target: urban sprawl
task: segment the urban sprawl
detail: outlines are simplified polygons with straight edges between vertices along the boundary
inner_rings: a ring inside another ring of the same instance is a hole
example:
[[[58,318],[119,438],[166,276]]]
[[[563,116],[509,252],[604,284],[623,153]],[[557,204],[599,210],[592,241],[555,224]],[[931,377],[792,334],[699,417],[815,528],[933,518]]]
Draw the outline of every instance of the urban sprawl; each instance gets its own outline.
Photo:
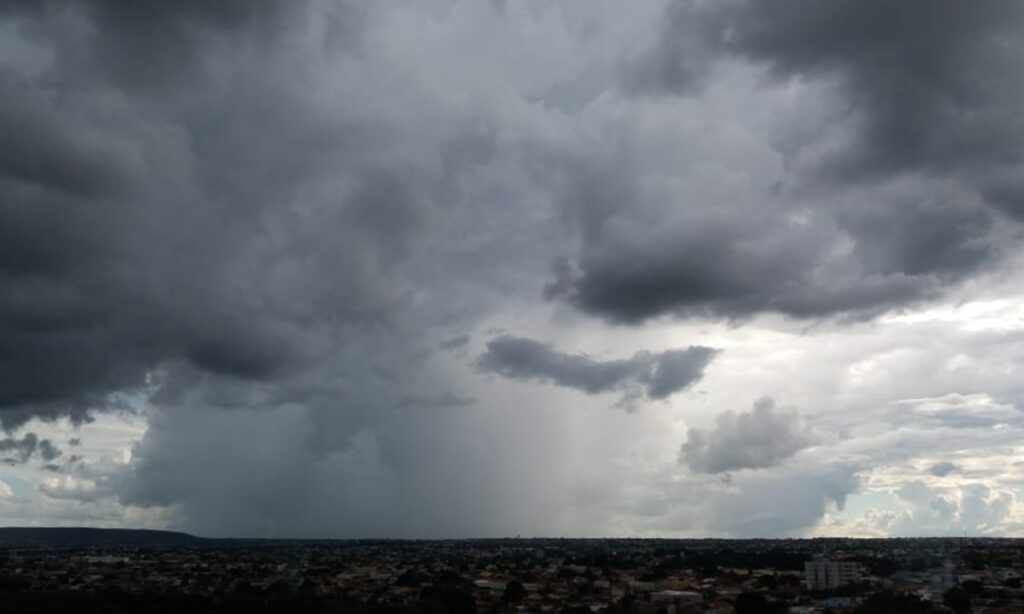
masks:
[[[217,540],[197,546],[0,546],[0,611],[147,611],[430,612],[459,614],[507,612],[682,614],[688,612],[756,613],[761,612],[1024,612],[1024,540],[969,538],[926,538],[922,539],[710,540],[562,539],[423,541],[271,541]]]

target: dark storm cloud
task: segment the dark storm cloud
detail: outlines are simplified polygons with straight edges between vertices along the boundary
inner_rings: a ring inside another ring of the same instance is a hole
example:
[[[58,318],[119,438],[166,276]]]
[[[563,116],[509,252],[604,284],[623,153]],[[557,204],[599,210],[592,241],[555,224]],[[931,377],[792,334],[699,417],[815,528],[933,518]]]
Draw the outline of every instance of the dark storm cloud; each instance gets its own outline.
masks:
[[[912,277],[932,276],[941,281],[954,280],[979,269],[995,256],[993,247],[983,239],[992,226],[992,216],[982,208],[958,206],[949,196],[934,193],[927,196],[912,192],[891,194],[881,205],[865,202],[836,211],[836,219],[843,229],[856,238],[855,257],[869,275],[906,275]]]
[[[212,3],[193,0],[171,3],[148,1],[125,3],[114,0],[100,0],[83,4],[83,10],[103,34],[95,50],[97,58],[102,64],[108,76],[124,87],[132,90],[151,91],[186,84],[204,69],[202,54],[204,50],[203,37],[227,36],[243,30],[256,35],[270,35],[275,24],[272,13],[282,13],[283,3],[272,0],[230,0]]]
[[[718,416],[715,429],[709,432],[693,428],[688,430],[688,441],[681,447],[680,460],[694,471],[704,473],[720,473],[745,469],[760,469],[778,465],[802,450],[814,444],[816,437],[802,422],[796,411],[777,411],[773,400],[765,398],[757,401],[751,411],[742,413],[726,412]]]
[[[412,408],[421,410],[426,409],[461,407],[471,405],[477,402],[473,399],[449,393],[432,396],[406,397],[400,400],[393,406],[399,409],[408,408]]]
[[[711,348],[692,346],[686,349],[665,351],[660,353],[638,352],[628,359],[599,361],[582,354],[569,354],[557,351],[549,345],[535,340],[505,335],[492,340],[487,344],[487,350],[477,361],[481,370],[498,374],[511,379],[543,381],[593,394],[629,390],[638,386],[649,399],[663,399],[690,386],[701,379],[705,369],[717,352]]]
[[[565,172],[569,179],[560,189],[558,202],[583,240],[575,262],[558,261],[554,280],[544,289],[547,298],[563,298],[583,311],[617,323],[634,324],[663,315],[741,318],[767,310],[805,319],[844,313],[868,317],[893,307],[936,296],[943,285],[975,271],[992,258],[992,248],[984,239],[992,224],[986,211],[948,201],[941,187],[915,183],[889,185],[844,197],[845,201],[807,213],[767,190],[744,197],[754,202],[716,203],[697,194],[650,195],[636,184],[644,173],[612,168],[613,161],[593,162],[600,170],[582,170],[570,163]],[[836,246],[848,241],[854,246],[851,254],[836,252]]]
[[[0,420],[9,429],[34,416],[87,419],[89,409],[106,405],[112,392],[146,389],[154,374],[185,367],[227,380],[266,381],[289,376],[322,356],[325,339],[350,325],[386,322],[405,292],[394,272],[446,201],[457,198],[462,171],[491,154],[486,131],[456,122],[429,135],[410,119],[375,120],[376,103],[350,88],[312,97],[313,87],[329,87],[288,66],[357,53],[362,11],[345,3],[263,2],[67,2],[44,6],[12,5],[5,14],[15,43],[29,50],[0,62],[0,118],[5,143],[0,154]],[[288,36],[314,34],[322,44],[311,51],[281,44]],[[359,72],[343,78],[366,81]]]
[[[49,462],[60,456],[62,452],[48,439],[41,439],[34,433],[30,432],[19,438],[10,436],[0,440],[0,455],[12,454],[4,459],[9,464],[18,464],[27,462],[32,456],[37,454],[44,461]]]
[[[800,318],[846,314],[868,317],[893,307],[937,296],[941,289],[998,263],[1001,253],[990,237],[999,210],[1015,215],[1024,210],[1024,122],[1018,110],[1024,101],[1024,78],[1016,68],[1024,58],[1024,8],[1015,3],[967,3],[951,0],[898,2],[844,0],[826,3],[733,1],[710,3],[681,0],[671,3],[657,44],[625,67],[624,88],[633,94],[699,96],[723,62],[738,60],[766,68],[774,81],[834,85],[831,99],[813,89],[825,112],[805,112],[797,98],[791,116],[781,115],[773,130],[773,145],[786,161],[789,177],[777,187],[750,194],[756,206],[716,202],[693,192],[660,197],[668,202],[652,204],[642,188],[643,168],[623,168],[621,155],[603,166],[567,165],[561,204],[579,226],[584,241],[572,268],[561,267],[547,294],[563,296],[582,310],[616,322],[634,323],[662,315],[710,315],[738,318],[769,310]],[[830,246],[849,241],[853,248],[844,266],[826,267]],[[702,213],[674,224],[665,216],[680,209],[698,209]],[[793,226],[792,214],[805,209],[816,212],[809,225]]]
[[[537,290],[609,322],[635,324],[662,316],[710,316],[740,320],[765,310],[796,317],[867,316],[931,297],[987,268],[1005,247],[990,236],[1015,230],[998,220],[1023,192],[1009,143],[1017,138],[1015,66],[979,71],[937,69],[919,79],[925,91],[970,73],[981,83],[961,115],[922,105],[942,126],[925,137],[910,125],[898,139],[881,133],[881,103],[902,87],[871,62],[854,61],[854,43],[798,57],[760,41],[785,25],[854,6],[844,2],[774,16],[752,2],[674,3],[662,37],[644,57],[620,60],[657,33],[651,28],[664,0],[625,13],[610,3],[481,4],[469,2],[361,3],[326,0],[135,2],[0,2],[0,425],[8,431],[10,463],[18,463],[26,442],[10,432],[31,418],[85,420],[102,410],[144,411],[145,429],[126,464],[99,459],[131,431],[90,430],[82,459],[36,441],[31,459],[52,472],[38,491],[57,500],[102,504],[210,535],[436,536],[589,533],[644,526],[629,518],[577,507],[567,482],[585,482],[592,468],[610,501],[644,490],[660,501],[665,489],[631,445],[658,426],[641,417],[552,411],[553,389],[536,390],[528,407],[496,394],[464,369],[482,330],[508,330],[515,312],[541,318]],[[794,413],[771,409],[737,414],[690,437],[691,480],[723,495],[684,493],[712,517],[694,524],[738,535],[806,530],[858,486],[853,468],[785,463],[814,439]],[[493,338],[478,367],[505,377],[622,396],[622,405],[667,398],[698,383],[717,350],[696,347],[601,361],[524,338]],[[1014,47],[993,43],[991,19],[965,33],[941,31],[971,68]],[[566,441],[584,424],[595,444],[576,462],[566,457]],[[602,324],[556,308],[556,319],[600,340]],[[987,134],[991,109],[1009,118],[1004,133]],[[785,26],[796,47],[811,27]],[[1006,73],[1005,90],[991,85],[996,73]]]
[[[39,442],[39,450],[41,458],[46,461],[51,461],[62,455],[62,451],[57,448],[49,439],[44,439]]]
[[[1024,124],[1016,112],[1024,88],[1024,80],[1014,68],[1024,55],[1019,39],[1024,21],[1024,8],[1015,3],[966,3],[955,0],[912,0],[905,2],[844,0],[822,3],[787,0],[769,5],[751,0],[702,3],[680,0],[669,6],[668,24],[647,60],[658,66],[704,65],[713,58],[733,56],[765,63],[778,78],[838,76],[843,82],[845,99],[853,111],[863,115],[862,129],[854,149],[845,152],[835,168],[853,176],[909,170],[953,171],[1021,163]],[[670,93],[688,90],[696,70],[660,70],[650,87]]]
[[[728,22],[727,51],[768,63],[776,74],[812,77],[834,71],[846,81],[845,93],[854,109],[864,116],[857,148],[845,153],[836,170],[858,175],[913,170],[943,172],[982,171],[989,166],[1020,165],[1024,127],[1017,111],[1024,89],[1024,79],[1013,69],[1024,56],[1019,40],[1024,22],[1024,8],[1015,3],[965,3],[954,0],[899,2],[845,0],[821,5],[792,1],[768,8],[763,3],[743,2],[732,10]]]
[[[444,340],[438,345],[442,349],[454,352],[459,352],[465,350],[470,340],[470,336],[467,334],[463,334]]]

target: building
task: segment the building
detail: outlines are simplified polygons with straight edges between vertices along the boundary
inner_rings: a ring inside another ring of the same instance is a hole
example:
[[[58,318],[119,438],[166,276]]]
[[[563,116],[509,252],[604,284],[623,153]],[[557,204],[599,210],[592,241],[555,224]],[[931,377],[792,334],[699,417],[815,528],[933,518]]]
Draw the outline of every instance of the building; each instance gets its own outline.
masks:
[[[810,590],[817,590],[830,589],[861,581],[861,569],[858,563],[847,561],[832,561],[827,559],[820,558],[805,562],[805,580]]]

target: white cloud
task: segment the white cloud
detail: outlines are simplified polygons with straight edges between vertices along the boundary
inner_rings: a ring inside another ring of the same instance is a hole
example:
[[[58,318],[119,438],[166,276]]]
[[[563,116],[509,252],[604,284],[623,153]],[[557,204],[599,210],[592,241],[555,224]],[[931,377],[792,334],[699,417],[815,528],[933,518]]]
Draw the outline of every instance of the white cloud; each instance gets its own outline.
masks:
[[[708,432],[692,428],[688,432],[688,441],[681,446],[680,459],[694,471],[708,473],[720,473],[744,469],[756,469],[774,466],[785,461],[802,450],[814,444],[817,438],[808,428],[795,410],[775,410],[775,402],[767,397],[756,401],[749,412],[737,413],[730,411],[719,414],[714,429]]]

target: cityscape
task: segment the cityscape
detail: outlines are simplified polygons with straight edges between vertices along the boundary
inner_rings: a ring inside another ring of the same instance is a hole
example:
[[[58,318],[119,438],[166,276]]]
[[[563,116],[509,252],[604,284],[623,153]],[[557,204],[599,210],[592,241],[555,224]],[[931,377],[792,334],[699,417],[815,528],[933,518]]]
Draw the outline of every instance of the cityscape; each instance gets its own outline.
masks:
[[[458,614],[504,612],[681,614],[690,612],[755,613],[1020,612],[1024,604],[1024,540],[975,538],[752,540],[584,539],[509,539],[421,541],[377,540],[209,540],[173,533],[41,529],[26,537],[16,533],[0,536],[0,595],[6,611],[49,612],[68,606],[79,612],[158,611],[162,612],[265,611],[312,612],[432,612]]]

